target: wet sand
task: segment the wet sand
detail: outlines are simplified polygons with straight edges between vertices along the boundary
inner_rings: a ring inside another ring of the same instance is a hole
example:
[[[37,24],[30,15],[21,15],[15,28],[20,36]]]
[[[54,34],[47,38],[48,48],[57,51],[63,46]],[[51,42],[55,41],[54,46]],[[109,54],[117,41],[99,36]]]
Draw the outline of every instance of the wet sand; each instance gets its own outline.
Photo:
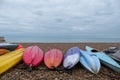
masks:
[[[63,71],[63,67],[61,63],[60,69],[59,71],[51,70],[47,69],[45,65],[43,64],[45,63],[40,64],[38,67],[34,68],[33,68],[32,72],[28,72],[26,69],[26,68],[25,64],[21,61],[21,62],[11,69],[6,72],[0,76],[0,80],[120,80],[120,74],[115,72],[112,70],[103,65],[102,66],[99,73],[97,74],[93,74],[85,69],[79,62],[75,67],[70,70],[66,71]],[[19,43],[17,44],[22,44],[25,48],[32,45],[36,45],[38,46],[45,52],[53,48],[56,48],[62,50],[63,54],[65,54],[68,49],[74,46],[78,46],[80,49],[84,49],[86,45],[101,50],[101,51],[109,47],[116,46],[114,47],[120,46],[120,43]]]

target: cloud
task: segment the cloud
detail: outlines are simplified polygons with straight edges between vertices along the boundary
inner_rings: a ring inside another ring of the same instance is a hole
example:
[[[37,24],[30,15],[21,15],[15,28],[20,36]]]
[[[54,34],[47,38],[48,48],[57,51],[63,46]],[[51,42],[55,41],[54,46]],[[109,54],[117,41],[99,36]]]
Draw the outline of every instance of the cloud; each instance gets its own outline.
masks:
[[[53,36],[53,37],[57,35],[65,37],[65,36],[88,37],[94,37],[94,36],[98,37],[98,36],[102,38],[104,35],[108,35],[106,37],[111,37],[120,38],[119,34],[120,34],[119,30],[120,30],[119,25],[120,27],[120,18],[119,20],[120,14],[120,1],[118,0],[90,0],[92,1],[86,0],[76,0],[72,1],[66,0],[59,0],[61,1],[55,0],[35,0],[37,1],[29,0],[1,0],[0,3],[0,28],[1,26],[0,32],[1,36],[5,36],[10,38],[8,39],[15,37],[29,37],[27,38],[34,37],[38,37],[45,36],[50,37],[48,36]]]

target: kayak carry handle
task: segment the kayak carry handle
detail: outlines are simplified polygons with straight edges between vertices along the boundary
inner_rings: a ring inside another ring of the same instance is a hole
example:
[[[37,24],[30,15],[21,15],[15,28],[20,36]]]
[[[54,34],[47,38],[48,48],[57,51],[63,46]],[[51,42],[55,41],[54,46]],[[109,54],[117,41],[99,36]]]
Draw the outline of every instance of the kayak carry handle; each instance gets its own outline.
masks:
[[[27,69],[28,72],[31,72],[32,70],[32,65],[31,63]]]

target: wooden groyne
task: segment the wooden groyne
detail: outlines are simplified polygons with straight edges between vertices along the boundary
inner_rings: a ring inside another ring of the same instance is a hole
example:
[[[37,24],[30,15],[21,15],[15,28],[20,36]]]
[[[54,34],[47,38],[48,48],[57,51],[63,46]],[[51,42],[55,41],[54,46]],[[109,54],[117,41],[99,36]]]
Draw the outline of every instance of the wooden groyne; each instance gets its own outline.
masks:
[[[5,42],[5,38],[4,37],[0,37],[0,43],[3,42]]]

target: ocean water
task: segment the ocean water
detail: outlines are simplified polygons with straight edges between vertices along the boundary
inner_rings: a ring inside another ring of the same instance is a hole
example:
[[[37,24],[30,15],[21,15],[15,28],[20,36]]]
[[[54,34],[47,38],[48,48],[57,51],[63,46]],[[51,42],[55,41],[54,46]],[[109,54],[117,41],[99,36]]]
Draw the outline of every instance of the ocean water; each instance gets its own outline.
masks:
[[[76,38],[72,37],[74,38],[70,37],[72,38],[68,37],[33,37],[29,38],[25,37],[27,38],[9,38],[5,40],[8,42],[35,42],[48,43],[68,43],[81,42],[99,42],[97,43],[102,42],[109,43],[110,42],[115,43],[119,43],[120,42],[120,38],[79,38],[81,37]]]

